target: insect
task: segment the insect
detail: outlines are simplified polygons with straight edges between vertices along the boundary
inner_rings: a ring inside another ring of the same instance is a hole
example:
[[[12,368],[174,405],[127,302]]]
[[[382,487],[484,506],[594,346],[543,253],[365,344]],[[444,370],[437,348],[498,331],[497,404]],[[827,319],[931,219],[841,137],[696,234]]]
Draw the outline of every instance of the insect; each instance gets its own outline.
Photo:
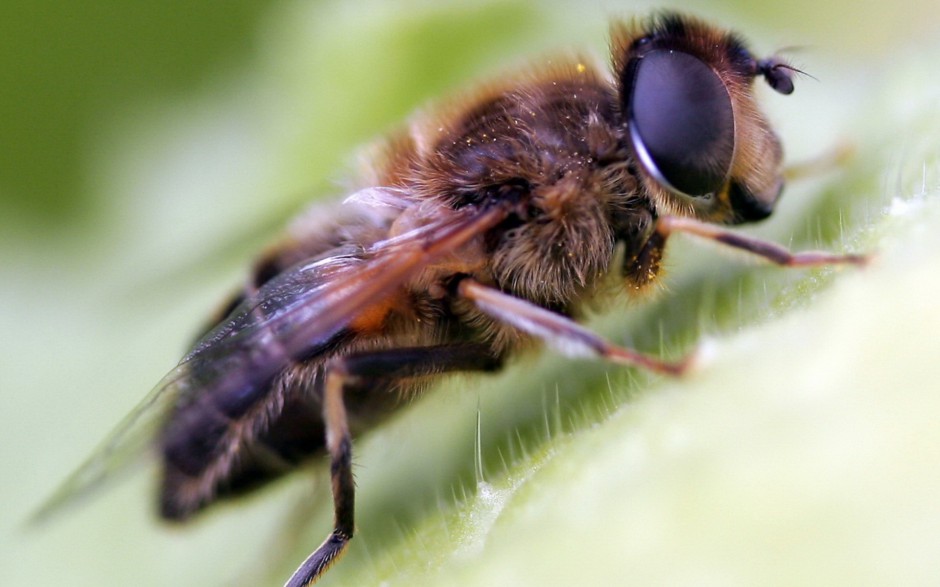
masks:
[[[669,362],[611,343],[575,322],[582,304],[596,295],[604,275],[616,273],[627,291],[643,290],[657,279],[666,242],[673,233],[686,233],[739,249],[787,267],[865,263],[865,256],[813,252],[792,253],[782,247],[731,232],[724,227],[768,218],[783,188],[781,143],[756,103],[752,89],[758,78],[781,94],[791,94],[796,70],[777,57],[756,58],[739,37],[691,17],[667,12],[611,26],[611,72],[577,59],[552,63],[488,85],[463,99],[423,115],[378,146],[360,186],[340,206],[314,209],[295,221],[284,241],[260,257],[247,284],[179,364],[94,456],[68,480],[52,506],[99,483],[133,450],[141,431],[153,427],[162,464],[159,513],[166,519],[184,521],[216,502],[249,491],[321,454],[329,457],[335,518],[333,530],[287,581],[287,587],[310,585],[343,554],[355,531],[352,439],[448,371],[495,371],[519,349],[542,342],[570,355],[589,355],[666,374],[682,374],[690,361]],[[616,248],[623,248],[622,262],[612,266]]]

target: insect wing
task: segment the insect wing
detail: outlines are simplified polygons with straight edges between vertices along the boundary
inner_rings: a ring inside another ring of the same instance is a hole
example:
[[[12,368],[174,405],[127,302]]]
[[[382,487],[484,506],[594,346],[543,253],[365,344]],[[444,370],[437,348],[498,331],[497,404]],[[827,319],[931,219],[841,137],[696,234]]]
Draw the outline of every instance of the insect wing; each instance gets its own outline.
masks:
[[[333,292],[351,272],[356,260],[346,255],[339,255],[300,265],[273,279],[254,296],[240,304],[225,320],[195,343],[192,349],[114,429],[83,464],[71,474],[33,516],[33,522],[41,522],[65,507],[81,500],[106,484],[114,481],[134,464],[144,460],[174,406],[191,401],[210,388],[231,393],[234,385],[245,386],[261,378],[249,373],[252,365],[268,372],[275,369],[281,359],[275,333],[286,328],[282,325],[323,308],[317,301],[325,288]]]
[[[178,383],[183,402],[209,392],[235,398],[240,393],[250,394],[265,385],[289,363],[307,358],[317,349],[328,343],[371,306],[382,303],[391,292],[430,264],[453,251],[505,218],[506,210],[497,207],[483,212],[470,209],[438,214],[426,224],[372,246],[361,254],[332,257],[297,266],[274,278],[260,290],[258,295],[242,303],[232,316],[206,335],[182,361],[181,366],[188,367],[188,375]]]
[[[502,221],[507,216],[507,209],[495,207],[482,211],[469,208],[457,212],[447,211],[424,225],[373,246],[358,255],[339,255],[299,264],[271,280],[252,297],[243,302],[228,318],[198,341],[182,361],[144,399],[32,517],[38,523],[113,480],[151,448],[171,409],[209,393],[230,398],[256,393],[293,360],[302,359],[331,340],[363,312],[421,270]]]
[[[153,439],[159,429],[165,414],[177,396],[177,382],[185,376],[185,369],[179,366],[166,375],[154,389],[125,417],[80,466],[70,474],[32,515],[29,520],[29,524],[41,524],[67,507],[72,506],[89,497],[94,491],[119,478],[119,473],[128,472],[133,464],[142,464],[142,458],[153,443]]]

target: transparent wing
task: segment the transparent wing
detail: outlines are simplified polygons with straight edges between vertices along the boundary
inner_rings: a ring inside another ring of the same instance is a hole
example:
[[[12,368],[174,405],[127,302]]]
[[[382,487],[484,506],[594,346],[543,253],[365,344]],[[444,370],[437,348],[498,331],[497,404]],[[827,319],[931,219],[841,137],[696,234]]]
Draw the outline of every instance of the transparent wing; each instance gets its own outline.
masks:
[[[263,376],[263,372],[277,369],[281,354],[287,351],[276,340],[277,331],[290,332],[292,320],[304,320],[304,315],[327,305],[318,302],[318,295],[337,288],[330,280],[343,280],[364,260],[341,254],[298,266],[273,279],[253,297],[244,302],[216,327],[194,344],[193,348],[114,429],[83,464],[73,472],[33,516],[33,522],[41,522],[64,507],[80,501],[104,484],[115,481],[120,473],[129,469],[154,447],[154,441],[174,406],[194,400],[203,391],[217,390],[223,393],[237,384],[247,388]],[[250,370],[261,367],[256,376]],[[321,335],[328,339],[329,331]]]
[[[352,320],[423,269],[498,223],[507,216],[507,208],[493,207],[483,211],[469,208],[456,212],[448,210],[425,216],[421,226],[377,244],[357,255],[341,254],[298,265],[271,280],[254,296],[241,304],[229,317],[198,341],[186,356],[118,426],[97,449],[63,484],[34,516],[37,522],[81,499],[124,470],[152,447],[170,409],[208,393],[234,397],[253,395],[293,361],[313,356],[348,326]]]

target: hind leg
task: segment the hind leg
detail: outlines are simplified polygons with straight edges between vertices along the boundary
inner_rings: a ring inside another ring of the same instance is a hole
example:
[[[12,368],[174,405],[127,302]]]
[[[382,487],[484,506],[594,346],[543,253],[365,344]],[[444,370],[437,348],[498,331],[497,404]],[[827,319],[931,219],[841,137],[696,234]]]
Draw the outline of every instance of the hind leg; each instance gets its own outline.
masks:
[[[351,465],[352,446],[343,394],[350,385],[368,385],[370,381],[424,376],[453,371],[489,371],[498,369],[501,363],[486,347],[475,345],[447,346],[394,349],[356,354],[338,359],[329,366],[325,379],[323,409],[323,415],[326,426],[326,444],[329,455],[332,492],[334,503],[334,528],[327,538],[301,565],[287,582],[284,587],[305,587],[314,583],[345,551],[354,534],[355,487]]]

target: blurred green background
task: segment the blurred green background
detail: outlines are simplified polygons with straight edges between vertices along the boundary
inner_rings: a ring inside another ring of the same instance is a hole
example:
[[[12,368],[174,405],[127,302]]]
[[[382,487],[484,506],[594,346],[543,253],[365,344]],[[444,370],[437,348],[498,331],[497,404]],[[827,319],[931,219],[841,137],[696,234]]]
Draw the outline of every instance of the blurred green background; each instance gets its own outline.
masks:
[[[695,13],[742,32],[760,54],[791,46],[793,63],[819,79],[802,79],[793,97],[763,96],[794,161],[805,160],[847,141],[858,153],[844,168],[790,187],[775,218],[756,232],[791,245],[880,250],[881,261],[865,272],[780,272],[675,242],[666,293],[644,304],[619,305],[601,327],[614,339],[674,355],[703,336],[717,340],[717,359],[687,381],[665,382],[629,371],[553,358],[529,360],[500,378],[458,380],[357,444],[360,538],[324,584],[516,585],[521,584],[928,584],[940,582],[933,555],[940,549],[937,410],[936,331],[938,192],[940,9],[936,2],[714,2],[697,3]],[[291,214],[315,197],[337,195],[358,146],[399,123],[415,108],[475,80],[572,47],[605,55],[607,18],[680,3],[618,2],[367,2],[358,3],[281,1],[210,4],[89,2],[77,7],[9,1],[0,6],[0,459],[0,585],[277,585],[326,532],[330,516],[323,469],[312,470],[182,530],[162,527],[152,516],[152,473],[145,469],[86,506],[41,529],[23,529],[26,516],[178,359],[205,315],[241,277],[245,264]],[[486,485],[477,484],[474,463],[479,408]]]

